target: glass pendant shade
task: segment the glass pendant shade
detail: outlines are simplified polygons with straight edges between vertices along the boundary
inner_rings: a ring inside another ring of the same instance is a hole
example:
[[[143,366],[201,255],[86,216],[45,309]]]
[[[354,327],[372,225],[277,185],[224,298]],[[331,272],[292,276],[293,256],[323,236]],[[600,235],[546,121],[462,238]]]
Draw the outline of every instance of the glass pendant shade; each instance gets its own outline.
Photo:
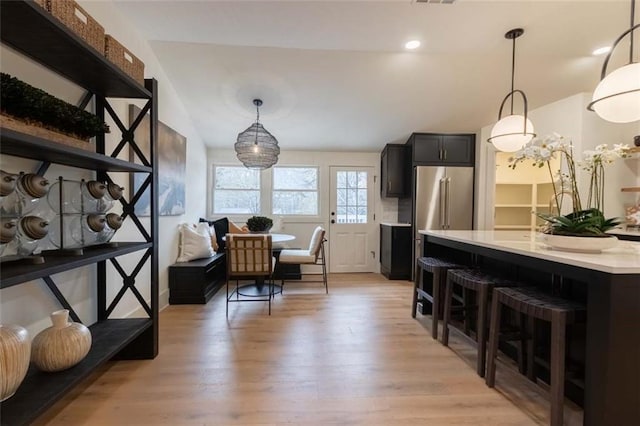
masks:
[[[594,92],[592,100],[587,109],[595,112],[606,121],[618,123],[627,123],[640,120],[640,63],[634,62],[634,31],[640,29],[640,24],[635,24],[635,0],[631,0],[630,21],[630,28],[623,32],[614,42],[609,53],[604,61],[601,73],[601,80]],[[607,75],[607,68],[616,46],[629,35],[629,63],[612,72]]]
[[[508,31],[505,35],[506,39],[512,40],[511,90],[503,100],[500,106],[498,117],[498,121],[493,127],[488,142],[492,143],[497,150],[505,152],[514,152],[521,149],[536,136],[532,122],[528,118],[528,101],[524,92],[514,88],[515,74],[515,40],[525,32],[522,28],[518,28]],[[514,99],[517,94],[522,98],[523,106],[523,115],[514,114]],[[510,100],[510,115],[503,116],[503,112],[506,102]]]
[[[533,124],[528,118],[526,119],[521,115],[509,115],[499,120],[492,128],[490,140],[497,150],[505,152],[514,152],[519,150],[535,136]]]
[[[280,150],[277,139],[267,131],[259,122],[259,108],[262,104],[261,99],[254,99],[253,102],[257,110],[257,115],[256,122],[244,131],[238,134],[237,141],[234,146],[238,158],[244,166],[250,169],[256,169],[260,170],[269,168],[277,163]]]
[[[618,123],[627,123],[640,120],[640,63],[632,63],[615,70],[601,80],[594,92],[592,102],[590,106],[601,118],[608,121]]]

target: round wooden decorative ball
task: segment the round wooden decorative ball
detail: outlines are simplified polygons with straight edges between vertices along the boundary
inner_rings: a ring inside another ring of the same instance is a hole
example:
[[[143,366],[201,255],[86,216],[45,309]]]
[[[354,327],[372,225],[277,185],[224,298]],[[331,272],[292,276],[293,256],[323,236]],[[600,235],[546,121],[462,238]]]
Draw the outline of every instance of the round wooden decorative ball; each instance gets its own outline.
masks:
[[[68,321],[68,310],[62,310],[54,312],[50,315],[53,326],[41,331],[34,339],[32,343],[32,352],[31,359],[38,368],[43,371],[50,372],[62,371],[77,364],[88,354],[92,341],[90,332],[88,328],[82,324]]]
[[[14,395],[26,375],[29,365],[31,346],[27,330],[22,327],[15,325],[0,325],[0,401],[4,401]]]

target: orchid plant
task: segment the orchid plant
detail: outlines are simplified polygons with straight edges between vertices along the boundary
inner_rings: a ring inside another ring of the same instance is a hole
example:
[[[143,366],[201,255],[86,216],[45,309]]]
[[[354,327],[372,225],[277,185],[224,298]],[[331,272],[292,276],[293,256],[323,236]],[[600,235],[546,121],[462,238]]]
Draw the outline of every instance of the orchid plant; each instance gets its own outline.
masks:
[[[574,160],[572,142],[560,135],[554,134],[533,139],[509,159],[509,167],[515,169],[517,164],[530,159],[536,167],[548,167],[553,187],[555,208],[558,214],[549,214],[535,213],[546,221],[545,233],[568,235],[603,235],[605,231],[614,227],[621,222],[616,218],[605,219],[603,212],[604,208],[605,166],[611,164],[619,158],[627,157],[628,145],[615,144],[612,149],[606,144],[599,145],[593,150],[583,152],[583,160]],[[580,168],[590,174],[590,186],[586,206],[583,206],[578,187],[576,170]],[[572,202],[572,214],[562,215],[562,201],[565,194],[570,195]],[[554,171],[551,166],[551,159],[560,158],[560,170]],[[563,163],[567,164],[563,171]]]

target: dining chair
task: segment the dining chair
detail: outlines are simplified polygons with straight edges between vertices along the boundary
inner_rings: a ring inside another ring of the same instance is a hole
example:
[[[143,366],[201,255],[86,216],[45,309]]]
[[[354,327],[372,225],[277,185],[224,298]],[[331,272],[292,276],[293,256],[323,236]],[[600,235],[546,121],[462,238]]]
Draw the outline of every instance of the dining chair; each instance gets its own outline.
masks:
[[[321,226],[317,226],[312,235],[308,249],[286,249],[281,251],[279,258],[279,263],[286,264],[309,265],[316,265],[321,266],[322,274],[322,281],[303,280],[305,282],[323,282],[325,287],[325,291],[328,295],[328,282],[326,268],[326,262],[324,244],[327,240],[325,237],[325,231]],[[282,289],[284,291],[284,273],[281,281]]]
[[[271,301],[274,295],[273,269],[275,264],[275,260],[272,255],[272,239],[270,234],[259,235],[253,234],[226,234],[227,272],[226,288],[227,292],[226,313],[228,317],[229,302],[260,301],[267,301],[269,305],[269,316],[271,313]],[[256,282],[252,285],[261,287],[267,285],[268,293],[260,293],[254,296],[242,295],[239,281],[253,278]],[[235,278],[235,288],[230,292],[229,282]]]

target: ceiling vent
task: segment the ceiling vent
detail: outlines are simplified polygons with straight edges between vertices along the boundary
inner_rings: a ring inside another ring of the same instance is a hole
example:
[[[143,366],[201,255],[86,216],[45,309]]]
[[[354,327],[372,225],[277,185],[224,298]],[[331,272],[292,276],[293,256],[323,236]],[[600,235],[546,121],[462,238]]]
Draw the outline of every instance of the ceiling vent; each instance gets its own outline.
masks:
[[[451,4],[455,2],[457,0],[414,0],[418,3],[438,4]]]

